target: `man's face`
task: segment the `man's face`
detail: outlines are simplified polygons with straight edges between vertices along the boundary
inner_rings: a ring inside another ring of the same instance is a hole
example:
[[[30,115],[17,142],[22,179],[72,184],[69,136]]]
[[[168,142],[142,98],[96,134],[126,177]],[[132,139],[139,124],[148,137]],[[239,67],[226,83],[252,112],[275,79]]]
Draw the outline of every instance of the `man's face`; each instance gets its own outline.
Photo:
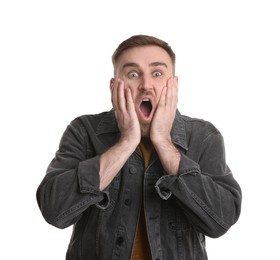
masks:
[[[171,59],[166,51],[160,47],[156,46],[143,46],[129,49],[120,56],[116,69],[116,79],[119,78],[123,80],[126,88],[130,88],[136,111],[139,121],[141,127],[142,135],[146,136],[148,134],[151,123],[159,101],[163,88],[166,86],[168,78],[173,77],[173,67]],[[113,85],[114,79],[111,83],[111,88]]]

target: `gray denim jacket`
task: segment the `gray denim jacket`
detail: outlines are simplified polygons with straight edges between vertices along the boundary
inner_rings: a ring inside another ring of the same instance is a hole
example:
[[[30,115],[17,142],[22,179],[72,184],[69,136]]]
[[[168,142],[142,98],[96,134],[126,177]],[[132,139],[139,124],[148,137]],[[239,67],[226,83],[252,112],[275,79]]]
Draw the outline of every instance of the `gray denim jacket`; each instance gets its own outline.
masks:
[[[156,152],[152,157],[149,167],[145,170],[141,154],[136,150],[130,157],[121,170],[105,191],[99,191],[99,156],[118,141],[120,135],[113,110],[95,115],[87,115],[79,117],[72,121],[63,135],[56,155],[48,167],[46,175],[37,190],[37,200],[42,213],[47,222],[59,228],[65,228],[74,224],[73,232],[66,256],[66,260],[109,260],[114,259],[129,260],[131,256],[137,224],[141,207],[143,204],[148,235],[153,259],[162,260],[203,260],[207,259],[205,247],[205,235],[211,237],[218,237],[224,234],[239,218],[241,207],[241,190],[225,161],[225,153],[223,139],[219,131],[209,122],[184,116],[177,111],[172,130],[172,140],[181,153],[181,158],[178,176],[168,175],[163,169]]]

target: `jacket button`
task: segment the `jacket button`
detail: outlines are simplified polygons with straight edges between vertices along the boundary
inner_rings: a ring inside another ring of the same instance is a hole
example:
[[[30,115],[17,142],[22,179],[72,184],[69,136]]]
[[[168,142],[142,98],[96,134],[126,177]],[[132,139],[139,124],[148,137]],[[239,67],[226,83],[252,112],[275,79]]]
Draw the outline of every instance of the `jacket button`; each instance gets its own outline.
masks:
[[[131,199],[125,199],[124,203],[126,206],[130,206],[131,204]]]
[[[136,168],[134,167],[130,167],[129,171],[131,174],[135,174],[136,172]]]
[[[120,236],[119,236],[116,241],[117,245],[121,245],[124,241],[124,238]]]

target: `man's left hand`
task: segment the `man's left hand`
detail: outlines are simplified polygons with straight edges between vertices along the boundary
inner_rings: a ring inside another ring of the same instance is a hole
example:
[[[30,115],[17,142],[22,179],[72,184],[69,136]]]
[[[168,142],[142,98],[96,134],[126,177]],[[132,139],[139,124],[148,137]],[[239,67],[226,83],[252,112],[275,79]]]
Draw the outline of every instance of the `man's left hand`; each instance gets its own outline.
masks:
[[[167,86],[163,88],[159,102],[152,123],[150,133],[150,138],[158,155],[164,169],[168,174],[176,175],[178,174],[181,155],[173,143],[171,137],[171,131],[173,123],[175,118],[178,100],[178,77],[167,79]]]
[[[153,143],[162,142],[162,141],[171,140],[171,135],[170,137],[171,130],[176,113],[177,106],[178,100],[178,77],[172,77],[167,80],[167,85],[163,88],[159,102],[152,123],[150,133],[150,138]]]

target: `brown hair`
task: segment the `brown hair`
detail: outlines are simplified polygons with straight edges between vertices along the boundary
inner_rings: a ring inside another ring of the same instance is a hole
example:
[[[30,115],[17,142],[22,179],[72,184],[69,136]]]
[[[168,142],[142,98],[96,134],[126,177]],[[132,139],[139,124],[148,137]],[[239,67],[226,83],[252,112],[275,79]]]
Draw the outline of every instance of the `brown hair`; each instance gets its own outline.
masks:
[[[131,48],[144,46],[151,45],[158,46],[162,48],[167,52],[171,59],[173,66],[173,74],[175,70],[175,64],[176,56],[171,47],[168,43],[162,40],[152,36],[144,35],[135,35],[125,40],[121,43],[120,44],[115,51],[112,56],[112,61],[114,68],[114,72],[115,74],[116,65],[119,59],[119,58],[123,52]]]

